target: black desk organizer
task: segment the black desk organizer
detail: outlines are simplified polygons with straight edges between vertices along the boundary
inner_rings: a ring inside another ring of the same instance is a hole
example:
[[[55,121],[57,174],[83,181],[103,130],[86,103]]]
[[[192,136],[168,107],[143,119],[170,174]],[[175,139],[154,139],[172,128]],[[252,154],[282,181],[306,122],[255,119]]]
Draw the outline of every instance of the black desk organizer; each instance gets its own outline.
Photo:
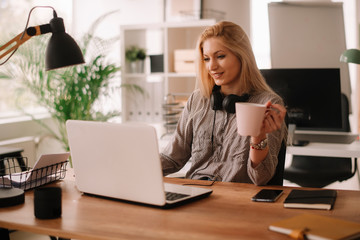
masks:
[[[1,163],[0,165],[2,169],[0,169],[0,188],[19,188],[24,190],[28,190],[59,180],[64,179],[66,174],[66,168],[68,161],[61,162],[56,164],[47,166],[42,168],[34,169],[28,167],[28,160],[26,157],[22,157],[22,161],[18,161],[18,158],[8,158],[0,159]],[[20,165],[19,163],[24,162],[25,166]],[[25,171],[22,169],[26,169]]]

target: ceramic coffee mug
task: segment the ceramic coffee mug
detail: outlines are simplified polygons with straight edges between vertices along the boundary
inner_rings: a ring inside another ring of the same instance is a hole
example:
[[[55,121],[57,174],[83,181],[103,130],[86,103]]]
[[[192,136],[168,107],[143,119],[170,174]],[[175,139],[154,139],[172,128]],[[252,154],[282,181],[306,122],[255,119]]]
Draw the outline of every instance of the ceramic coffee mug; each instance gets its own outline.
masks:
[[[237,130],[239,135],[246,136],[252,136],[257,137],[260,133],[261,128],[265,115],[266,107],[264,104],[260,104],[244,102],[239,102],[235,104],[236,110]]]

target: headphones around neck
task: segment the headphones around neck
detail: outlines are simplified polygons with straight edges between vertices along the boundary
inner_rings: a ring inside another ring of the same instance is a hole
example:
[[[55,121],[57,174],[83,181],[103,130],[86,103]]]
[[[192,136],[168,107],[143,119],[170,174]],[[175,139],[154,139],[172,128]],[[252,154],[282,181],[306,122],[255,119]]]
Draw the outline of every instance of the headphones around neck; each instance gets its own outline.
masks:
[[[224,97],[220,91],[221,86],[214,85],[210,99],[213,111],[214,110],[220,110],[224,109],[225,110],[229,113],[235,113],[235,103],[238,102],[246,102],[250,99],[250,95],[246,93],[240,96],[233,94],[227,95],[229,96]]]

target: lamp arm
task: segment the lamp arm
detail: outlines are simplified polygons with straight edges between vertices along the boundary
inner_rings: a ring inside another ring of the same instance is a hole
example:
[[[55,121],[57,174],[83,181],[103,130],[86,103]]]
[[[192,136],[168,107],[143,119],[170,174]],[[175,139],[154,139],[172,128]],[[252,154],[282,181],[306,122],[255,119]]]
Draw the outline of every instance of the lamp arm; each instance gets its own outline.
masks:
[[[19,34],[2,46],[0,48],[0,53],[6,50],[5,52],[0,55],[0,60],[11,52],[16,50],[21,45],[31,38],[31,37],[51,32],[51,29],[50,24],[43,24],[45,25],[40,25],[32,27],[27,28],[26,31]],[[6,48],[11,47],[8,49]]]

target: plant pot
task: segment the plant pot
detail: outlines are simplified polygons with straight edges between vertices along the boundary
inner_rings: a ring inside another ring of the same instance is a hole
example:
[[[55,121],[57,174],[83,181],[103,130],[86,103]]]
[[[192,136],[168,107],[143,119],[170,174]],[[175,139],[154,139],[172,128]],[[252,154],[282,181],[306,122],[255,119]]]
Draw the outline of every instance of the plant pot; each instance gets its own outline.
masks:
[[[129,65],[129,69],[130,73],[144,73],[144,61],[142,60],[137,60],[139,61],[130,62]]]

